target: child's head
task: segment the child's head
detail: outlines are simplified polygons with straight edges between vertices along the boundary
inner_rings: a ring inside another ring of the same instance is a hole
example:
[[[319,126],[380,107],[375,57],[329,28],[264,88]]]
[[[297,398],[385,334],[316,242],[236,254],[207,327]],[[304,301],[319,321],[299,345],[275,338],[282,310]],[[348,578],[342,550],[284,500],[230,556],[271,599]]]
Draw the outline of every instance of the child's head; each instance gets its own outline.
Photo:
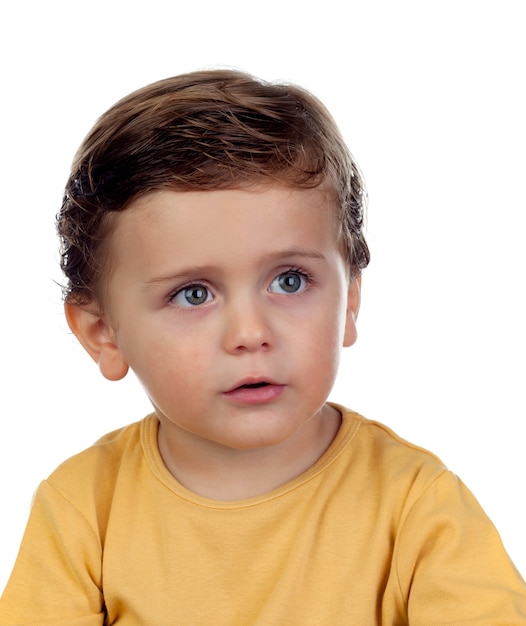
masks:
[[[360,174],[330,114],[316,98],[302,88],[286,84],[269,84],[238,71],[212,70],[190,73],[163,80],[136,91],[119,102],[100,118],[81,146],[75,158],[57,223],[62,245],[62,266],[68,281],[65,290],[67,301],[80,304],[100,299],[106,273],[115,213],[123,210],[134,200],[150,191],[162,189],[181,191],[243,188],[267,182],[287,187],[307,189],[323,185],[334,199],[340,226],[341,246],[351,273],[357,274],[368,265],[369,253],[363,234],[363,224],[366,194]]]

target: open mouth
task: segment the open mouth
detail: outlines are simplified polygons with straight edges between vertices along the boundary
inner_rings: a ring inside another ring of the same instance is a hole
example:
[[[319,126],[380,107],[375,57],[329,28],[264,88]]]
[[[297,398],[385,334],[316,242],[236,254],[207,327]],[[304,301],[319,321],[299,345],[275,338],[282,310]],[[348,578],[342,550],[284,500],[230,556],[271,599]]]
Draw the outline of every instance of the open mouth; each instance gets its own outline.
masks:
[[[284,393],[286,386],[269,380],[253,380],[253,383],[249,378],[247,382],[240,384],[229,391],[225,392],[225,396],[234,402],[243,405],[248,405],[265,404],[276,401]]]
[[[265,382],[256,382],[258,383],[245,384],[240,386],[239,388],[246,388],[251,389],[258,388],[266,386],[267,386],[271,383]]]

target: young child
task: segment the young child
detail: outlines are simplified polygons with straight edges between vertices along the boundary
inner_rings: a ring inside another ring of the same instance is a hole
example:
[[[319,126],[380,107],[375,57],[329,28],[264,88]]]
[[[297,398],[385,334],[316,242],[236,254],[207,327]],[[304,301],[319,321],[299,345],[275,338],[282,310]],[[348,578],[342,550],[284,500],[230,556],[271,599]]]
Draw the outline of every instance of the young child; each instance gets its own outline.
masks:
[[[363,234],[365,191],[360,174],[328,112],[314,96],[296,86],[268,84],[236,71],[216,70],[191,73],[155,83],[126,97],[101,117],[82,145],[74,161],[58,223],[65,276],[65,311],[72,331],[109,380],[119,380],[132,368],[155,407],[151,416],[100,439],[94,446],[63,463],[38,489],[15,568],[0,603],[1,624],[238,626],[495,625],[526,624],[526,587],[503,548],[497,532],[464,485],[431,454],[400,439],[386,427],[326,401],[336,375],[341,348],[355,343],[361,276],[370,256]]]

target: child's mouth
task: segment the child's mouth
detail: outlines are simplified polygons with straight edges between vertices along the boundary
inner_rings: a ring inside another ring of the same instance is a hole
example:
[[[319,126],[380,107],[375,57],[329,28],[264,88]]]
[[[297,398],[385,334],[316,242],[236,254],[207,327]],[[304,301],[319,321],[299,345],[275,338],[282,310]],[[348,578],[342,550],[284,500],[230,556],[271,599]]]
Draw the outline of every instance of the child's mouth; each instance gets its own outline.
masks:
[[[250,389],[257,388],[265,386],[267,386],[271,383],[265,382],[258,382],[256,383],[251,383],[242,385],[238,388],[246,388]]]
[[[237,404],[247,405],[248,404],[265,404],[278,399],[283,393],[285,389],[285,385],[266,380],[268,381],[264,381],[249,382],[238,385],[225,393],[225,396]]]

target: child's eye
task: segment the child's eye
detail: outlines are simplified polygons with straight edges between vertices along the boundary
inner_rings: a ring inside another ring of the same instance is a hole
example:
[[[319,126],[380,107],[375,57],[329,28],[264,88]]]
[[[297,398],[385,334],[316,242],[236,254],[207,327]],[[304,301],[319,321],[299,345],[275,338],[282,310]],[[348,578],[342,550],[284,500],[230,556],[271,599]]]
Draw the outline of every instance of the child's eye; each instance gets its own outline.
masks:
[[[182,307],[195,307],[211,301],[212,299],[212,293],[203,285],[196,284],[194,285],[189,285],[181,289],[171,298],[171,302],[176,305]]]
[[[274,293],[281,293],[290,294],[302,291],[308,286],[308,278],[302,273],[298,271],[293,271],[291,270],[278,275],[272,282],[270,286],[270,291]]]

